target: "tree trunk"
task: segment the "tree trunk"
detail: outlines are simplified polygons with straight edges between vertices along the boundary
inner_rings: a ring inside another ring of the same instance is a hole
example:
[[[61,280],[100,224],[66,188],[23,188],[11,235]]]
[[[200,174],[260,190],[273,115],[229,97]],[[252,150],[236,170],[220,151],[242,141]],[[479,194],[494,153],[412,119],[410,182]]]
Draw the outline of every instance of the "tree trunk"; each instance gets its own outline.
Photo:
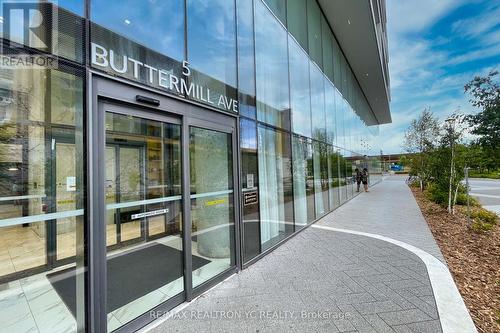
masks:
[[[458,183],[455,189],[453,204],[452,209],[452,214],[456,213],[455,212],[455,209],[457,198],[459,186],[459,185]]]
[[[455,166],[454,159],[455,155],[453,151],[453,142],[451,145],[451,154],[450,173],[450,185],[448,191],[448,213],[452,213],[451,208],[451,197],[452,187],[451,185],[453,181],[453,176],[455,168],[453,167]]]

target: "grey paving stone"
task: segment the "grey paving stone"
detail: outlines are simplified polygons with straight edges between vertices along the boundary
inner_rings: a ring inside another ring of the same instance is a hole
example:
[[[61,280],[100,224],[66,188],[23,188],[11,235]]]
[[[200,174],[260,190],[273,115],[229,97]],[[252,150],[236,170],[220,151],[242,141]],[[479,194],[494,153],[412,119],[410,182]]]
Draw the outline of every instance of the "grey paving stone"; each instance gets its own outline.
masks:
[[[377,234],[400,240],[406,243],[416,246],[433,255],[444,263],[446,263],[432,235],[410,190],[404,183],[404,177],[398,176],[391,176],[372,188],[369,193],[363,193],[323,218],[319,223],[347,229]],[[356,209],[360,204],[364,205],[362,210]]]
[[[440,332],[441,330],[441,326],[439,320],[432,320],[434,321],[422,322],[414,323],[406,325],[415,333],[429,333]]]
[[[365,315],[364,317],[371,325],[376,332],[381,333],[394,333],[395,331],[388,325],[378,316],[375,314],[371,314],[369,315]]]
[[[389,325],[396,325],[413,323],[421,321],[428,321],[433,319],[419,309],[410,309],[406,310],[391,312],[381,313],[377,314]]]
[[[349,332],[431,332],[435,333],[442,332],[439,324],[435,302],[425,266],[416,255],[393,244],[368,237],[322,230],[313,227],[305,230],[262,259],[189,304],[184,311],[229,311],[248,313],[264,311],[277,312],[290,311],[295,314],[294,318],[283,320],[270,317],[223,320],[219,318],[168,320],[156,328],[152,332]],[[365,223],[366,218],[377,220],[370,223],[382,223],[380,229],[382,234],[398,236],[403,222],[408,233],[424,233],[424,235],[408,235],[402,241],[416,241],[429,246],[425,227],[409,225],[418,216],[410,205],[403,204],[404,209],[408,208],[410,212],[405,221],[406,212],[395,211],[383,221],[378,220],[382,216],[380,212],[373,212],[373,216],[357,216],[359,212],[338,212],[353,225]],[[343,223],[336,211],[319,222],[341,227],[337,222]],[[324,313],[332,315],[329,320],[299,317],[303,310],[307,313]],[[368,198],[378,201],[389,198],[385,194],[380,197],[360,196],[354,200]],[[399,207],[379,207],[386,212]],[[394,186],[395,194],[408,195],[402,192],[398,194]],[[383,205],[393,205],[389,201]],[[389,184],[389,190],[394,188]]]
[[[363,303],[358,304],[354,304],[355,309],[364,315],[369,314],[373,314],[383,312],[388,312],[402,310],[400,306],[395,303],[391,301],[377,301],[373,302]]]

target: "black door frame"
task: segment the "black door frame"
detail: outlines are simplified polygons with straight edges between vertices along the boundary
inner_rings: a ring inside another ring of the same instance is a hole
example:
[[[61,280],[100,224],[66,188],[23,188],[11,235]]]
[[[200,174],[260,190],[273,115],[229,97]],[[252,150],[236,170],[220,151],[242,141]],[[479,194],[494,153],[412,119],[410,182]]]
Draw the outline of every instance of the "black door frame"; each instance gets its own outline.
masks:
[[[118,79],[112,79],[107,76],[89,71],[88,76],[90,84],[88,95],[90,109],[87,113],[87,176],[88,246],[88,284],[86,301],[87,305],[87,329],[91,332],[105,332],[107,325],[106,297],[100,297],[107,294],[106,258],[105,213],[106,208],[104,186],[105,173],[104,158],[106,144],[105,133],[105,117],[104,102],[113,104],[127,114],[138,117],[166,122],[177,118],[181,126],[181,156],[183,168],[182,176],[183,228],[184,282],[184,292],[172,298],[118,329],[117,332],[128,332],[137,330],[154,320],[151,315],[151,311],[166,312],[185,301],[189,301],[238,271],[241,267],[240,232],[240,199],[238,147],[239,141],[237,116],[215,111],[172,97],[168,97],[153,90]],[[189,172],[189,131],[190,125],[232,134],[232,158],[233,178],[235,266],[234,266],[195,288],[192,287],[191,218],[190,214],[191,206]],[[136,101],[137,94],[159,100],[159,107],[142,104]]]

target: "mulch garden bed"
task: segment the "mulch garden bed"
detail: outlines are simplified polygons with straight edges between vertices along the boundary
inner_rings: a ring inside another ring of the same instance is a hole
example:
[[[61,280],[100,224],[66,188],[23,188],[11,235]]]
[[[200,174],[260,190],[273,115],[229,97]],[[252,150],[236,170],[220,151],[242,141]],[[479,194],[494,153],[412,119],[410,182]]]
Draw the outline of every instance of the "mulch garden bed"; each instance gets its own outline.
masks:
[[[467,227],[466,207],[457,206],[455,215],[448,214],[447,210],[432,202],[417,188],[411,188],[414,196],[439,246],[474,322],[479,332],[500,332],[500,228],[498,222],[491,231],[477,233]]]

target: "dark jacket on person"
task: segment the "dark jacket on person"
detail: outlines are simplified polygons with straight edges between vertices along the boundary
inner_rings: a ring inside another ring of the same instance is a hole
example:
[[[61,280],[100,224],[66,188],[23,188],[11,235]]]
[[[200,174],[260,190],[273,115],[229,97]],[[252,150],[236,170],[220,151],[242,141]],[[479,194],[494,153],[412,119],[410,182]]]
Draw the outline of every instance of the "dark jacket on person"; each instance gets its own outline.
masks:
[[[364,170],[363,170],[361,174],[361,180],[363,183],[367,183],[368,181],[368,172]]]

